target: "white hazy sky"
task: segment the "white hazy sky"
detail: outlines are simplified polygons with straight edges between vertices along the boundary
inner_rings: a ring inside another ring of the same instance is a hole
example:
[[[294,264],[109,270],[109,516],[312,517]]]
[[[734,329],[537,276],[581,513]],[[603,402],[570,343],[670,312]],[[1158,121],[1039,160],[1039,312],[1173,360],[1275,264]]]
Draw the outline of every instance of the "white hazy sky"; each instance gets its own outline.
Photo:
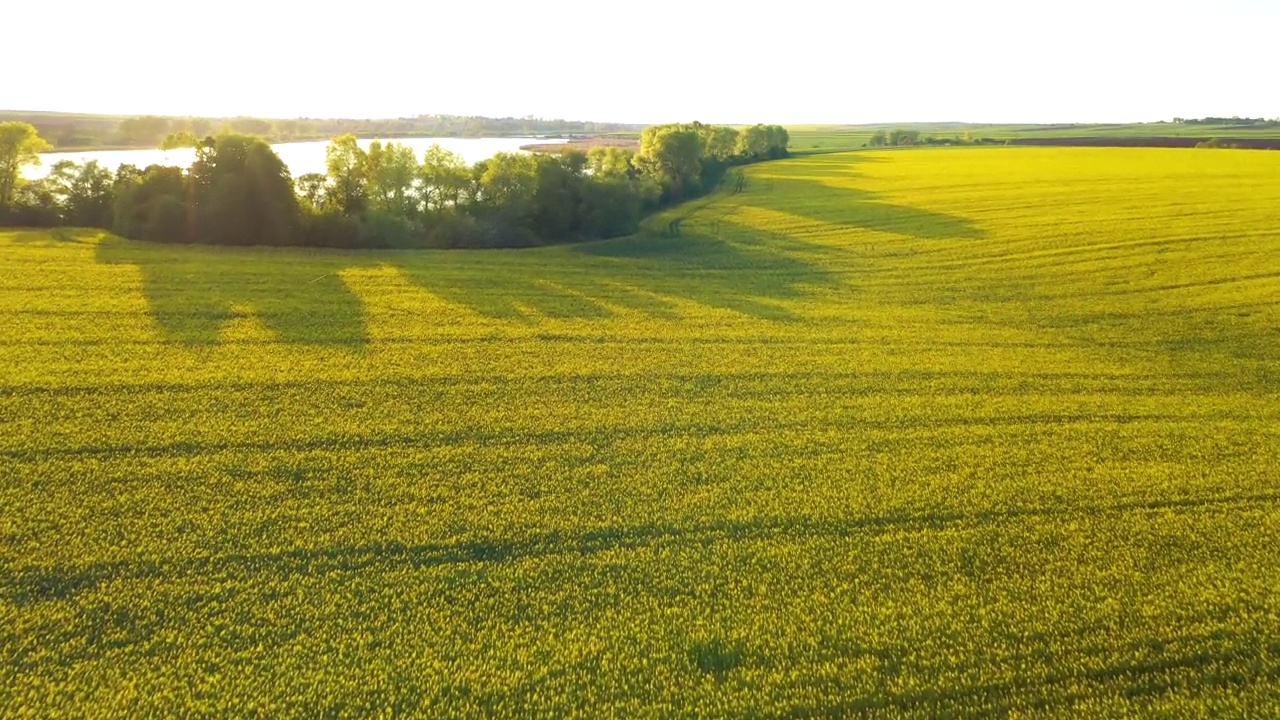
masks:
[[[1144,121],[1210,115],[1279,117],[1280,0],[1075,0],[1065,3],[999,0],[876,2],[799,0],[716,2],[661,0],[621,3],[596,0],[290,2],[243,0],[187,3],[168,0],[65,0],[56,3],[17,0],[5,10],[4,54],[10,70],[0,75],[0,108],[135,114],[291,117],[389,117],[433,113],[652,122],[699,119],[708,122],[844,123],[911,121],[1036,122]]]

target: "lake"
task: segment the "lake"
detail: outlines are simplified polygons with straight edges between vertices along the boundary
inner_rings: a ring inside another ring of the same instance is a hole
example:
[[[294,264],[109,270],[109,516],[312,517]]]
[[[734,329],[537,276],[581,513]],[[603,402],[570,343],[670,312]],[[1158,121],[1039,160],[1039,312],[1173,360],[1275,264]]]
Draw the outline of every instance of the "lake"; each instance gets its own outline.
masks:
[[[113,172],[122,164],[132,164],[142,168],[154,164],[188,167],[194,161],[194,149],[184,148],[172,150],[147,149],[45,153],[41,155],[42,166],[26,166],[23,174],[31,180],[47,175],[51,166],[62,159],[79,163],[94,160]],[[521,145],[536,143],[543,144],[560,144],[567,140],[529,137],[506,137],[502,138],[397,138],[389,141],[412,147],[420,160],[430,145],[437,144],[460,155],[471,165],[501,152],[518,152]],[[305,173],[325,173],[325,150],[329,141],[313,141],[276,144],[272,146],[288,167],[295,178]],[[358,141],[362,147],[368,148],[373,139]]]

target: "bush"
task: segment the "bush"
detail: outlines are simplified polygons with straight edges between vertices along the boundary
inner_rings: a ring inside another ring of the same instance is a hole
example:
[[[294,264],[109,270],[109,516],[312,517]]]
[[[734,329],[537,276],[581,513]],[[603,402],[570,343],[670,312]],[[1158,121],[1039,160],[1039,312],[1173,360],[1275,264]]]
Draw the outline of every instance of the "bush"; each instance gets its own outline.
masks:
[[[149,215],[142,229],[142,239],[159,242],[178,243],[186,240],[187,226],[187,208],[180,198],[170,195],[161,195],[151,203]]]
[[[430,218],[429,225],[425,228],[424,246],[437,248],[491,247],[493,241],[487,237],[488,229],[473,216],[451,211],[437,214]]]
[[[360,246],[372,248],[409,248],[424,245],[420,240],[422,234],[407,218],[382,210],[369,210],[360,218]]]
[[[361,240],[361,225],[358,218],[346,215],[335,209],[324,211],[304,211],[302,216],[301,239],[303,245],[314,247],[330,247],[334,248],[358,246]]]
[[[895,129],[889,135],[888,140],[888,144],[894,146],[915,146],[919,144],[920,140],[920,132],[916,130],[907,130]]]
[[[486,249],[495,248],[510,248],[533,247],[545,244],[532,230],[519,224],[506,222],[499,218],[489,218],[479,220],[480,233],[477,237],[477,244],[466,246]]]
[[[126,165],[117,171],[112,227],[113,231],[126,237],[181,243],[187,239],[187,218],[182,170],[172,167],[150,166],[144,172]]]
[[[25,227],[55,227],[62,224],[60,215],[56,208],[20,203],[7,207],[0,207],[0,226]]]
[[[596,181],[583,184],[582,194],[581,221],[584,235],[590,238],[605,238],[633,234],[638,226],[642,209],[642,198],[629,181]]]
[[[1212,149],[1219,149],[1225,147],[1219,138],[1211,138],[1211,139],[1197,143],[1195,147],[1197,148]]]

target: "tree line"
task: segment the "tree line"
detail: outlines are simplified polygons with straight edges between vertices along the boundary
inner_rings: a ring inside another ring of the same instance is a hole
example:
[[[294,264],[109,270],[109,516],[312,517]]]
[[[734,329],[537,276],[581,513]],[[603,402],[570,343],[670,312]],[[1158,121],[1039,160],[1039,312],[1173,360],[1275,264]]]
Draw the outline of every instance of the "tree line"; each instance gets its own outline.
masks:
[[[161,147],[194,147],[195,159],[189,169],[155,165],[145,168],[125,165],[112,172],[93,161],[80,165],[65,160],[54,165],[47,177],[26,183],[20,171],[49,146],[30,124],[0,122],[0,224],[27,226],[75,225],[105,228],[126,237],[171,243],[391,248],[440,247],[511,247],[611,237],[633,233],[646,212],[714,190],[730,166],[786,156],[789,139],[784,127],[759,125],[740,129],[696,123],[649,126],[641,134],[639,151],[610,147],[554,155],[503,153],[470,166],[458,155],[433,145],[422,157],[401,143],[375,141],[365,149],[351,133],[334,138],[326,148],[326,172],[295,177],[262,137],[234,132],[201,138],[187,131],[169,135]]]
[[[1280,127],[1280,117],[1274,119],[1260,118],[1242,118],[1237,116],[1229,118],[1219,117],[1208,117],[1196,119],[1192,118],[1174,118],[1172,122],[1176,124],[1195,125],[1217,125],[1240,126],[1269,127]]]
[[[921,145],[939,146],[1005,144],[1006,140],[984,137],[973,137],[971,132],[967,131],[952,137],[941,137],[930,135],[922,136],[919,130],[895,129],[889,131],[877,130],[863,147],[915,147]]]

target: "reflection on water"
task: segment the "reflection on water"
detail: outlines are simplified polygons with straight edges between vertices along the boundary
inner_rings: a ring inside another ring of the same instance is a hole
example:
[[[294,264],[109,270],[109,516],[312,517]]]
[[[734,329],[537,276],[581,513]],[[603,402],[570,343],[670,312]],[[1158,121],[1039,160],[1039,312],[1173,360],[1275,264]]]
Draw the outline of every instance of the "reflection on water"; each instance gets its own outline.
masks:
[[[194,150],[189,148],[170,150],[148,149],[46,153],[41,155],[42,166],[26,166],[24,173],[30,180],[45,176],[52,165],[61,160],[70,160],[80,164],[93,159],[112,171],[123,164],[132,164],[142,168],[154,164],[188,167],[194,159]],[[460,155],[470,164],[489,158],[499,152],[516,152],[521,145],[533,143],[562,143],[566,140],[523,137],[519,138],[505,137],[501,138],[397,138],[390,141],[412,147],[420,158],[431,145],[436,144]],[[275,144],[273,148],[289,168],[294,177],[309,173],[325,171],[325,151],[328,141]],[[361,146],[367,148],[373,140],[359,140]]]

